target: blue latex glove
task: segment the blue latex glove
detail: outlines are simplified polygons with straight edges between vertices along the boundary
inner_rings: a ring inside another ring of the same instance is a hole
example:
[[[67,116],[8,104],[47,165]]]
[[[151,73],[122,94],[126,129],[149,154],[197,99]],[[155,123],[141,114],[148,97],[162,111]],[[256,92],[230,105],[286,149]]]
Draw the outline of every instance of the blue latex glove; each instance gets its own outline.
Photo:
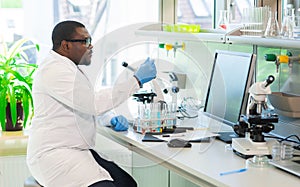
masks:
[[[115,131],[126,131],[128,129],[128,125],[129,125],[128,121],[124,116],[120,115],[118,116],[116,116],[111,119],[110,122],[113,127]]]
[[[157,72],[156,67],[154,63],[154,60],[148,57],[144,63],[140,65],[140,66],[136,72],[135,71],[134,75],[137,79],[139,82],[141,87],[144,83],[145,83],[150,81],[156,77]]]

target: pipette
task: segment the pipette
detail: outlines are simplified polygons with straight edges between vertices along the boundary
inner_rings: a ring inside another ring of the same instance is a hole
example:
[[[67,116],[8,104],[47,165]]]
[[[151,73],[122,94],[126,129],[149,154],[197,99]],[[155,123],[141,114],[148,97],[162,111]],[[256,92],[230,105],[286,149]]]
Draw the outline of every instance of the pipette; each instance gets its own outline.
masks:
[[[130,66],[129,66],[127,62],[122,62],[122,66],[132,71],[133,72],[137,71],[136,70],[136,69]]]
[[[162,100],[163,102],[164,98],[162,94],[161,90],[158,84],[154,79],[152,82],[152,86],[156,92],[157,96],[157,100],[159,100],[157,101]],[[128,63],[124,61],[123,63],[122,61],[122,66],[133,72],[134,72],[138,69],[136,69],[130,66],[129,65]]]

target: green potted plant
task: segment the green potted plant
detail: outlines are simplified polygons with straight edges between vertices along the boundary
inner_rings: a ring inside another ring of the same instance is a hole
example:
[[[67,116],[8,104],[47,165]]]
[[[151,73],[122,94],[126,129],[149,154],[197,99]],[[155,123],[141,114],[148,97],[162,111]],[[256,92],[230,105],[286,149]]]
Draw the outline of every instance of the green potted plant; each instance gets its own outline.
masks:
[[[21,39],[11,44],[8,48],[8,44],[3,42],[0,46],[0,50],[2,47],[2,52],[0,52],[0,120],[2,131],[22,130],[31,121],[29,120],[33,115],[32,87],[33,74],[37,67],[37,65],[35,64],[28,63],[28,55],[26,54],[26,50],[33,49],[38,51],[40,46],[33,44],[26,45],[29,40],[25,39]]]

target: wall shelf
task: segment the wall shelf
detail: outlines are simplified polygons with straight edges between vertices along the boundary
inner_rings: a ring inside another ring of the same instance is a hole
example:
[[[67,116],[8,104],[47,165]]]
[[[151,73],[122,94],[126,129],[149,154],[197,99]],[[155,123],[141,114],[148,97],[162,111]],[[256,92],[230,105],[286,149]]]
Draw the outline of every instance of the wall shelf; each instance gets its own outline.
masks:
[[[178,33],[174,32],[156,31],[139,30],[135,32],[137,33],[135,34],[142,36],[150,36],[165,39],[174,39],[192,41],[205,41],[216,42],[225,43],[225,34],[213,33]]]
[[[300,49],[300,40],[285,39],[269,38],[256,37],[246,36],[236,36],[226,35],[226,43],[231,44],[245,44],[262,46],[267,47],[274,47],[287,48]]]
[[[214,30],[208,30],[198,33],[190,33],[170,32],[162,31],[161,26],[160,24],[153,24],[142,27],[134,33],[138,36],[153,37],[160,39],[171,40],[178,40],[183,41],[181,40],[190,41],[201,41],[212,42],[225,43],[225,32],[222,32]]]
[[[300,49],[300,40],[290,39],[270,38],[266,38],[255,36],[241,36],[241,32],[240,32],[239,28],[226,33],[218,30],[212,29],[206,29],[199,33],[188,33],[170,32],[162,31],[161,24],[151,24],[153,25],[148,25],[141,28],[134,33],[138,36],[151,37],[155,37],[156,39],[167,40],[203,41],[209,42],[213,42],[231,44],[237,44],[254,45],[266,47],[287,48]]]

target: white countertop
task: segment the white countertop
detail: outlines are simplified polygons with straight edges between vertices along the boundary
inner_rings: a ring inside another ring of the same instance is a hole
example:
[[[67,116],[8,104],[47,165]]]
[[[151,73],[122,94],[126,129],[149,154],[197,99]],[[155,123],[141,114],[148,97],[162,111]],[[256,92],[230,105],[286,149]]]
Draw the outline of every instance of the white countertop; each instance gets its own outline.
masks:
[[[226,144],[213,138],[210,143],[192,143],[192,148],[169,148],[166,142],[142,142],[143,135],[135,132],[130,129],[126,132],[116,132],[109,128],[105,127],[100,127],[97,132],[117,142],[140,154],[177,173],[198,185],[205,186],[231,186],[242,187],[252,186],[270,186],[274,187],[282,185],[292,187],[300,186],[300,178],[277,169],[272,166],[265,168],[258,168],[248,167],[247,172],[238,173],[222,176],[219,174],[223,172],[241,169],[246,167],[246,160],[236,155],[230,150],[226,148]],[[206,116],[202,116],[197,119],[184,121],[184,124],[189,124],[189,126],[204,127],[208,127],[213,132],[220,131],[224,127],[221,123],[209,118]],[[229,130],[225,125],[225,129]]]

